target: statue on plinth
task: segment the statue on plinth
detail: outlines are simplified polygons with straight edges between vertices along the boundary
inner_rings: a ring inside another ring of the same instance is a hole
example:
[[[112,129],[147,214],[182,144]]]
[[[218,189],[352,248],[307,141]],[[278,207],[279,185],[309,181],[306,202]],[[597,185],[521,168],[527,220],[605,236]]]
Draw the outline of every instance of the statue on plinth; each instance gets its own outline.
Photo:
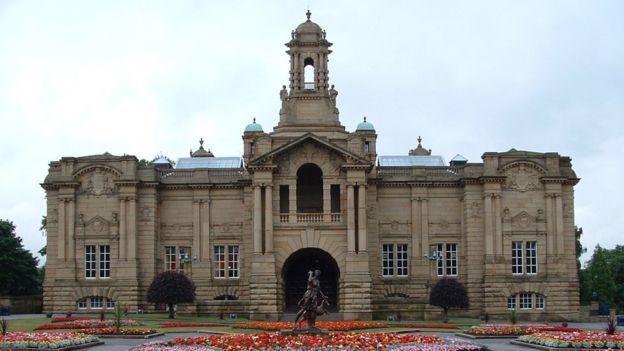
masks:
[[[315,325],[316,317],[327,313],[323,305],[330,305],[327,301],[327,296],[321,291],[319,278],[322,272],[318,270],[308,272],[308,276],[307,289],[302,299],[297,303],[300,307],[295,319],[293,330],[298,330],[298,322],[305,320],[308,325],[308,330],[318,330]]]

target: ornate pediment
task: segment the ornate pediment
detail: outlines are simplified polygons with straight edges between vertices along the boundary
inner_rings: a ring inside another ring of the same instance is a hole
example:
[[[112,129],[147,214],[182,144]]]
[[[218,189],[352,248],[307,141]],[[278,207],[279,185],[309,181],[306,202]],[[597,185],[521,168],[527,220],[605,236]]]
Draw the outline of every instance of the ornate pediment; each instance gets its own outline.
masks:
[[[115,169],[111,167],[103,165],[95,165],[86,167],[76,172],[74,176],[80,183],[79,194],[94,196],[98,197],[101,196],[105,196],[117,194],[118,189],[114,181],[120,178],[120,173]]]
[[[268,164],[273,164],[281,162],[288,157],[287,154],[291,154],[297,151],[299,157],[310,162],[316,163],[319,156],[335,153],[334,159],[343,158],[345,163],[360,165],[368,165],[372,166],[368,160],[336,145],[311,133],[308,133],[263,155],[261,155],[248,163],[247,167],[251,169],[264,166]],[[328,150],[321,153],[323,149]]]
[[[525,211],[522,211],[517,214],[511,218],[511,224],[512,230],[517,231],[537,231],[537,218],[529,214]]]
[[[545,170],[539,165],[533,162],[527,161],[517,161],[506,165],[500,169],[500,173],[507,177],[503,186],[504,190],[520,191],[521,192],[543,190],[543,185],[539,179],[545,174]]]
[[[111,226],[116,223],[109,221],[102,217],[98,215],[85,222],[84,221],[85,234],[88,236],[106,236],[110,235],[111,231]]]

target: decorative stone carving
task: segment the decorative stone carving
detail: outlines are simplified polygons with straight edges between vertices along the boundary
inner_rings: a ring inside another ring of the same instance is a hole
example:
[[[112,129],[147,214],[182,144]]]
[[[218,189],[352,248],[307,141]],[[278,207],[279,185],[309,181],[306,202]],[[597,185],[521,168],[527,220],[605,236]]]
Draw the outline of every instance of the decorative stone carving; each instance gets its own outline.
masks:
[[[503,185],[503,189],[508,190],[520,191],[520,192],[541,190],[543,187],[539,179],[544,173],[534,167],[530,167],[524,163],[519,163],[516,165],[505,169],[503,173],[507,178],[505,184]]]
[[[108,236],[110,233],[110,227],[112,223],[100,216],[96,216],[85,222],[84,221],[85,231],[85,236]]]
[[[189,223],[190,224],[184,223],[178,223],[176,224],[161,224],[161,233],[165,236],[179,236],[192,235],[192,231],[193,225]]]
[[[103,167],[95,167],[92,171],[87,173],[82,177],[80,190],[79,193],[82,194],[97,196],[117,194],[117,188],[113,181],[117,176]]]
[[[525,231],[537,231],[536,221],[537,222],[536,218],[530,215],[526,211],[522,211],[515,215],[512,219],[512,230]]]
[[[144,221],[142,222],[148,221],[152,218],[152,214],[153,212],[152,208],[148,207],[141,207],[140,212],[140,221]]]
[[[476,202],[472,202],[469,209],[470,213],[470,216],[473,218],[478,218],[482,217],[482,209],[480,203],[475,201]]]
[[[381,232],[388,235],[397,234],[407,234],[409,231],[409,223],[410,222],[406,221],[386,220],[384,221],[380,221]]]

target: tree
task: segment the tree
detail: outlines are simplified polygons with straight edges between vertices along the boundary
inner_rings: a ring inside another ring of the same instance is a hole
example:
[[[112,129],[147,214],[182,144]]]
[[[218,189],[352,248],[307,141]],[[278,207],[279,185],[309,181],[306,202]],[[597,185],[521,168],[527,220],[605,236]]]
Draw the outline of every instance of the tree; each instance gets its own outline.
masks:
[[[583,269],[581,263],[580,258],[587,250],[582,244],[580,239],[583,234],[583,228],[575,227],[576,248],[577,268],[577,272],[579,280],[579,296],[581,305],[589,305],[591,302],[591,289],[589,285],[589,281],[588,277],[587,270]]]
[[[603,249],[607,260],[607,263],[611,270],[612,275],[616,288],[614,296],[614,304],[618,309],[618,313],[622,313],[622,308],[624,308],[624,246],[618,245],[613,249]]]
[[[148,302],[155,303],[162,303],[167,304],[169,311],[169,318],[174,319],[174,305],[181,303],[192,303],[195,299],[195,286],[193,283],[184,273],[172,271],[165,271],[155,276],[148,290],[147,297]]]
[[[592,257],[588,265],[589,279],[592,291],[596,293],[599,302],[608,303],[610,307],[614,307],[615,300],[616,286],[614,281],[612,272],[607,259],[607,254],[606,250],[597,245],[595,249]]]
[[[435,284],[431,290],[429,304],[436,306],[442,307],[444,311],[444,323],[448,323],[448,310],[451,308],[465,308],[469,306],[469,300],[465,286],[457,280],[452,278],[444,277]]]
[[[15,227],[12,222],[5,220],[0,220],[0,268],[0,295],[11,295],[16,296],[37,294],[41,292],[41,284],[37,267],[38,260],[27,250],[23,248],[22,239],[15,234]]]

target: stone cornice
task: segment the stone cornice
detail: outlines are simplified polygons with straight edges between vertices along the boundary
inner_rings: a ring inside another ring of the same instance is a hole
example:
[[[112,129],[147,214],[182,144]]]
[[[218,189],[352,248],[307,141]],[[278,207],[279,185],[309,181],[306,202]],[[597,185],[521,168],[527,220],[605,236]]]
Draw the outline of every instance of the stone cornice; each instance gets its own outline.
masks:
[[[80,183],[76,182],[55,182],[51,183],[41,183],[40,186],[45,190],[57,190],[61,188],[76,188],[80,186]]]
[[[545,184],[549,183],[550,184],[561,184],[565,183],[568,179],[564,177],[551,177],[545,176],[540,178],[540,181]]]
[[[506,181],[507,177],[505,176],[481,176],[480,178],[479,176],[479,181],[484,184],[487,183],[503,183]]]
[[[244,188],[246,184],[241,183],[237,183],[217,184],[209,183],[211,184],[164,184],[159,188],[162,190],[179,190],[183,189],[187,190],[204,189],[240,189]]]
[[[479,178],[463,178],[459,181],[463,184],[466,185],[478,185],[482,184]]]
[[[562,184],[566,185],[570,185],[574,186],[578,184],[578,182],[582,179],[578,178],[569,178]]]
[[[122,186],[128,186],[135,187],[139,185],[140,183],[139,181],[135,180],[116,180],[115,179],[114,184],[121,187]]]
[[[271,164],[261,164],[259,165],[251,165],[247,167],[247,170],[251,173],[253,173],[257,171],[269,171],[273,173],[277,172],[278,167],[277,165]]]
[[[459,182],[454,181],[448,182],[434,182],[430,181],[416,182],[411,181],[397,182],[392,182],[376,181],[373,183],[371,182],[370,184],[374,184],[379,187],[408,187],[431,188],[447,188],[462,187],[463,185]]]
[[[372,165],[368,164],[345,164],[340,166],[342,167],[340,168],[347,170],[362,170],[366,171],[370,169]]]

